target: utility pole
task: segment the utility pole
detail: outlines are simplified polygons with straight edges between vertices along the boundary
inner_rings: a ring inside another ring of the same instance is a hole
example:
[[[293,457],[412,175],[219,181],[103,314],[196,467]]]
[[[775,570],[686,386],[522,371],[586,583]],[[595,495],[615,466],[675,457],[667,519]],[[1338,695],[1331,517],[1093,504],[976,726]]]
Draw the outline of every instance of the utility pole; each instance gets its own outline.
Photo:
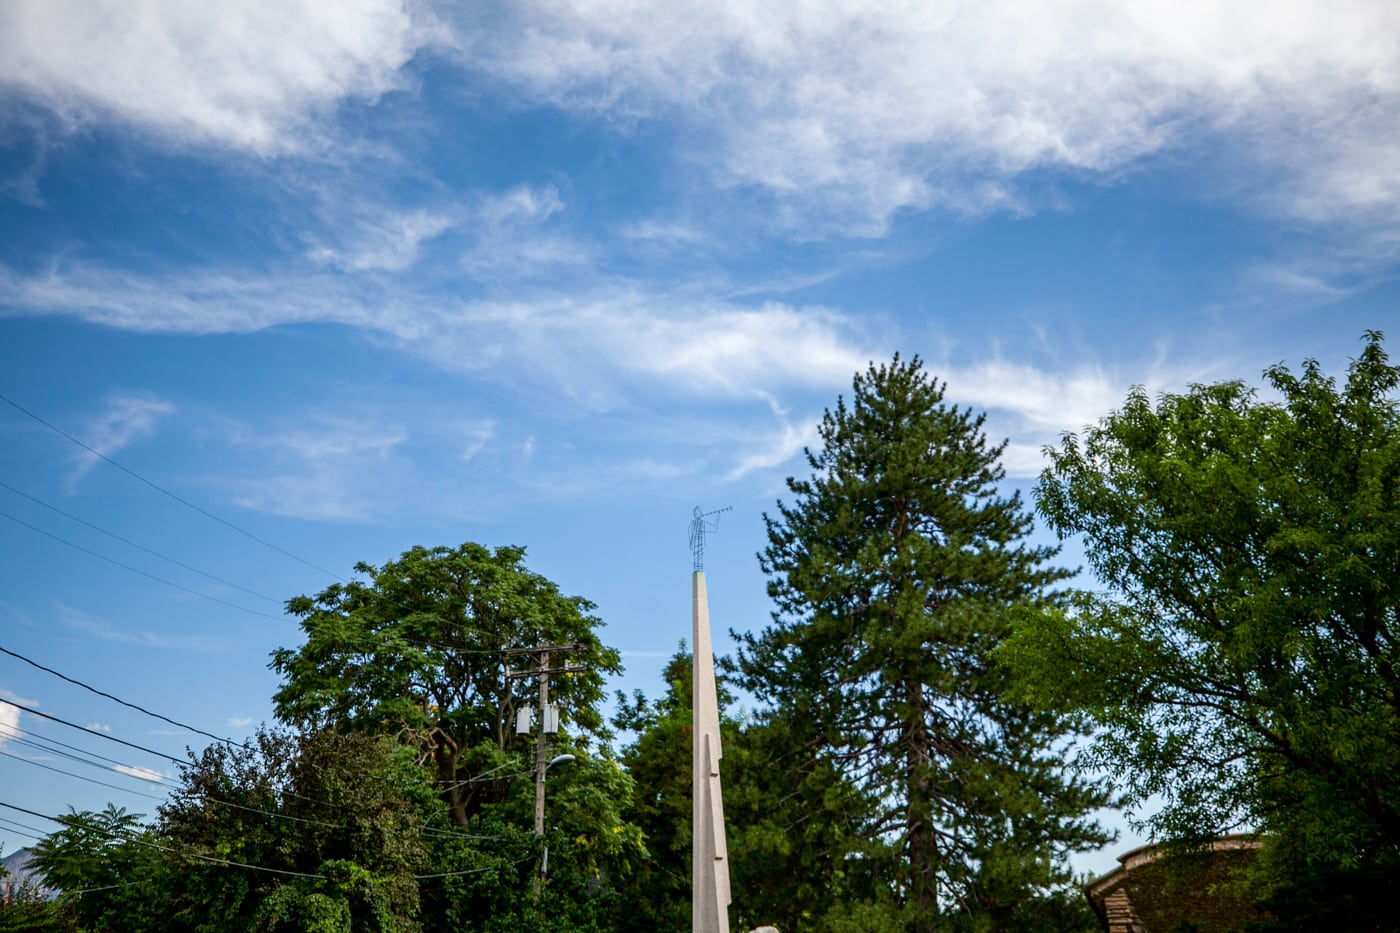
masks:
[[[549,702],[549,683],[551,674],[584,672],[588,669],[586,665],[566,663],[557,667],[550,667],[552,655],[579,652],[587,650],[583,642],[567,645],[548,645],[532,648],[508,649],[502,653],[507,656],[533,656],[538,660],[535,668],[516,671],[506,671],[505,677],[509,680],[537,677],[539,682],[539,725],[536,740],[534,835],[541,838],[544,834],[545,779],[549,763],[547,755],[547,736],[557,734],[559,726],[558,706]],[[539,893],[541,879],[547,870],[547,849],[544,849],[535,883],[535,895]],[[518,722],[517,733],[521,731]]]

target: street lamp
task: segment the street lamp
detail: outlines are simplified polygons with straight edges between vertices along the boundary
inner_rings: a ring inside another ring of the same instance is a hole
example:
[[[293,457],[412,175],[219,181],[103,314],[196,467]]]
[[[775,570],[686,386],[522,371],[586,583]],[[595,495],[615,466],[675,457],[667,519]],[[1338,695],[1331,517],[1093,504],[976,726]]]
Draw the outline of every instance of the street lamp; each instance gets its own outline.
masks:
[[[541,805],[536,808],[535,836],[540,836],[544,835],[543,814],[543,793],[545,776],[549,768],[557,764],[566,764],[576,760],[573,754],[561,754],[547,761],[537,772],[538,788],[537,799]],[[541,882],[547,874],[548,864],[548,847],[546,843],[543,847],[539,875],[535,883],[535,897],[538,898]]]

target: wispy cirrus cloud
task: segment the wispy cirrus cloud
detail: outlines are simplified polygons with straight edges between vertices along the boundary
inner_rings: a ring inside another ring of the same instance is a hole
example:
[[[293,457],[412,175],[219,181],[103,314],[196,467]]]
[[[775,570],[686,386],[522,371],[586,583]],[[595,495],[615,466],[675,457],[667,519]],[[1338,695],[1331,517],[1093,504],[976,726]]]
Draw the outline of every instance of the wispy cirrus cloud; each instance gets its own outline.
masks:
[[[374,271],[403,271],[418,262],[422,245],[449,230],[459,222],[454,213],[423,208],[405,210],[386,208],[357,207],[350,218],[344,218],[307,238],[313,243],[307,250],[307,257],[317,264],[328,265],[350,273]]]
[[[289,323],[342,323],[394,339],[403,348],[450,370],[496,371],[505,379],[545,380],[580,402],[594,407],[615,404],[623,384],[639,384],[714,397],[739,397],[792,385],[808,386],[840,384],[872,357],[872,348],[886,342],[869,332],[876,324],[820,306],[802,307],[776,302],[750,304],[727,302],[635,283],[598,282],[572,293],[537,289],[521,299],[461,301],[413,291],[409,286],[390,292],[337,279],[289,272],[261,277],[225,272],[143,276],[82,264],[26,276],[0,270],[0,284],[10,291],[9,313],[62,315],[138,332],[192,334],[247,333]],[[130,439],[154,422],[135,418],[158,410],[131,404]]]
[[[319,520],[375,520],[396,510],[399,500],[384,493],[385,485],[404,485],[413,467],[400,456],[400,450],[411,438],[412,430],[404,418],[375,405],[354,405],[342,410],[312,409],[300,410],[262,424],[224,423],[219,430],[224,442],[239,455],[240,466],[229,469],[224,482],[237,507]]]
[[[114,643],[164,649],[197,650],[207,651],[218,650],[220,644],[218,639],[200,635],[168,635],[145,629],[133,630],[119,626],[59,600],[54,600],[50,619],[65,628],[79,633],[88,638]]]
[[[1017,177],[1047,167],[1111,178],[1151,157],[1206,140],[1247,164],[1292,176],[1275,208],[1297,216],[1329,222],[1363,209],[1392,210],[1400,196],[1400,80],[1400,11],[1385,0],[1349,0],[1325,6],[1298,0],[1260,6],[1195,0],[1125,4],[1094,0],[1068,0],[1037,4],[871,4],[855,0],[756,7],[744,2],[577,1],[520,3],[507,16],[457,23],[467,65],[554,105],[627,117],[667,117],[705,130],[716,182],[766,189],[784,205],[793,224],[824,220],[852,232],[880,233],[896,211],[940,207],[976,212],[1033,207]]]
[[[267,0],[213,5],[164,2],[125,3],[112,0],[15,0],[0,7],[0,85],[23,91],[77,123],[114,118],[152,131],[178,143],[213,143],[267,155],[299,150],[322,134],[324,116],[347,98],[371,100],[406,83],[400,69],[434,33],[430,19],[414,17],[402,0],[360,0],[332,5],[305,0]]]
[[[84,441],[95,453],[86,451],[76,454],[77,463],[69,478],[70,485],[75,484],[99,462],[102,456],[110,456],[134,443],[152,436],[160,423],[176,412],[175,404],[147,393],[113,393],[106,398],[102,412],[89,419],[85,432]]]

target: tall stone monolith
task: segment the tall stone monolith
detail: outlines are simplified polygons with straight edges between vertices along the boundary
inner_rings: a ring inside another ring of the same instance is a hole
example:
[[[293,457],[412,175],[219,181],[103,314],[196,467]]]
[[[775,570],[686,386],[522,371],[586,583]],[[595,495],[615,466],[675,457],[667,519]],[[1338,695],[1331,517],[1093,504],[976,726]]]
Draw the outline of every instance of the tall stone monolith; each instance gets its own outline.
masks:
[[[711,639],[705,576],[703,570],[693,572],[692,606],[693,610],[693,814],[692,873],[693,933],[729,933],[728,908],[731,898],[720,772],[722,752],[717,692]]]

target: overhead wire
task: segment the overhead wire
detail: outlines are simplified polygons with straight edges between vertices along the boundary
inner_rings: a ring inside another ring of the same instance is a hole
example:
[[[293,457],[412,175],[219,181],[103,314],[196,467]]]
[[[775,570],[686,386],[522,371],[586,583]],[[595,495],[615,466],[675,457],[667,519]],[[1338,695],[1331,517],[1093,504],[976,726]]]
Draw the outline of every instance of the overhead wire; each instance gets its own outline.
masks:
[[[221,865],[271,873],[322,880],[329,880],[323,875],[250,864],[184,851],[161,845],[129,835],[93,827],[88,827],[93,831],[110,839],[125,841],[178,856]],[[0,806],[66,826],[71,826],[73,821],[53,816],[1,801]],[[495,869],[497,865],[487,868],[409,876],[417,880],[425,880],[474,874]],[[517,860],[514,864],[520,864],[530,859]]]
[[[24,712],[83,732],[87,734],[139,750],[182,766],[189,766],[194,764],[187,759],[181,759],[120,738],[112,735],[92,730],[71,721],[24,706],[0,698],[0,703],[16,707]],[[311,819],[273,812],[221,799],[206,794],[202,797],[218,804],[249,811],[276,818],[328,826],[337,825]],[[464,833],[448,830],[442,830],[425,827],[424,833],[443,837],[485,840],[492,840],[504,838],[500,836]],[[333,806],[325,801],[287,791],[282,791],[286,796],[323,806]],[[174,789],[178,787],[162,780],[150,782]],[[93,779],[78,775],[69,775],[92,783],[104,784]],[[29,760],[12,755],[8,755],[23,761]],[[119,764],[125,764],[111,759],[104,759]],[[127,790],[131,793],[140,793],[124,788],[117,788]],[[230,743],[242,747],[248,746],[237,743]],[[94,755],[94,757],[103,758],[106,756]],[[59,770],[45,765],[50,770]],[[151,799],[164,799],[156,796]],[[138,794],[142,796],[152,796],[147,794]],[[97,765],[105,770],[110,770],[102,766]],[[58,771],[68,775],[69,772]]]
[[[149,794],[129,788],[77,774],[18,755],[0,748],[0,756],[11,758],[49,771],[67,776],[90,783],[159,801],[166,798]]]
[[[113,565],[181,591],[243,612],[272,619],[279,622],[286,621],[285,617],[279,616],[242,606],[182,585],[130,565],[62,537],[0,510],[0,516],[44,536]]]
[[[270,542],[182,498],[95,449],[1,393],[0,400],[107,463],[175,501],[273,550],[343,582],[344,578]],[[227,601],[160,577],[68,540],[0,510],[0,516],[44,536],[108,563],[186,593],[247,613],[285,622],[285,616],[276,616]],[[278,602],[270,597],[177,560],[71,514],[1,481],[0,486],[64,517],[189,571],[267,601]],[[214,734],[167,717],[93,687],[0,646],[0,651],[73,684],[144,714],[227,745],[248,748],[248,744]],[[186,761],[125,740],[98,732],[49,714],[11,703],[28,713],[185,766]],[[157,800],[161,798],[65,771],[1,750],[0,754],[78,779]],[[476,654],[499,654],[499,650],[464,648],[411,640],[398,636],[401,642],[429,648]],[[261,813],[265,815],[330,826],[334,824],[265,811],[208,797],[213,802]],[[51,748],[45,748],[20,738],[12,738],[47,752],[107,770],[106,766]],[[424,832],[435,835],[488,840],[505,838],[425,828]],[[442,878],[488,870],[478,869],[464,872],[441,873],[422,877]],[[118,764],[115,759],[84,751],[88,755]],[[46,740],[70,749],[81,750],[55,740]],[[240,867],[259,868],[234,862],[222,862]],[[153,782],[170,787],[163,781]]]
[[[0,487],[70,520],[181,568],[263,600],[277,604],[281,601],[178,560],[79,517],[0,480]]]
[[[0,744],[7,742],[16,742],[43,752],[110,771],[115,766],[135,768],[125,762],[107,757],[18,727],[0,723]]]
[[[338,574],[317,565],[254,534],[225,519],[210,512],[168,490],[92,447],[1,393],[0,399],[25,415],[107,463],[180,504],[268,548],[333,578],[343,580]]]
[[[95,694],[156,719],[225,744],[247,747],[245,743],[217,735],[157,713],[137,704],[129,702],[77,679],[73,678],[10,649],[0,646],[0,652],[23,662],[35,668]],[[25,707],[20,707],[38,715],[44,715]]]
[[[4,818],[0,816],[0,824],[7,824],[0,828],[19,836],[27,836],[32,839],[42,839],[49,835],[43,829]]]

